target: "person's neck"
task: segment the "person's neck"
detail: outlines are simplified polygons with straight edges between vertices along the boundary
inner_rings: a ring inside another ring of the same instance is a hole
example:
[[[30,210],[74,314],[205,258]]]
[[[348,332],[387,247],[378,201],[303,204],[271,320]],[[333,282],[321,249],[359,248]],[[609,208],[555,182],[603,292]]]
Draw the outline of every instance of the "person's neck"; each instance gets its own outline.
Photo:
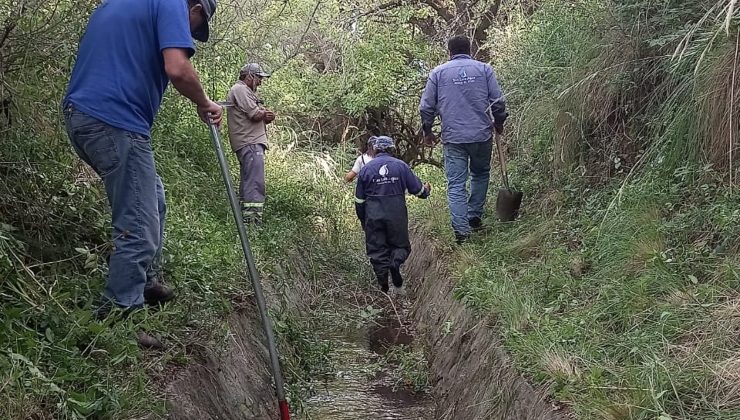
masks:
[[[461,58],[472,58],[471,54],[469,53],[458,53],[456,54],[451,54],[450,57],[451,61],[452,59]]]

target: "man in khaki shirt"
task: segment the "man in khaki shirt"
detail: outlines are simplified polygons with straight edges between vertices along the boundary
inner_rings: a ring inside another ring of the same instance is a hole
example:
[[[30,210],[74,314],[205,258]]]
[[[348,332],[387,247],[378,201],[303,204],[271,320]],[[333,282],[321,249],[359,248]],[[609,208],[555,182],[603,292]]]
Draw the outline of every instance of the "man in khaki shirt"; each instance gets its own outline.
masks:
[[[257,63],[249,63],[240,70],[239,80],[229,91],[228,100],[233,106],[227,108],[229,137],[232,149],[236,154],[240,163],[240,197],[242,205],[242,214],[246,224],[259,225],[262,220],[262,215],[265,199],[265,165],[264,154],[268,146],[265,126],[275,119],[275,113],[266,109],[256,93],[257,87],[261,85],[263,79],[269,77]]]

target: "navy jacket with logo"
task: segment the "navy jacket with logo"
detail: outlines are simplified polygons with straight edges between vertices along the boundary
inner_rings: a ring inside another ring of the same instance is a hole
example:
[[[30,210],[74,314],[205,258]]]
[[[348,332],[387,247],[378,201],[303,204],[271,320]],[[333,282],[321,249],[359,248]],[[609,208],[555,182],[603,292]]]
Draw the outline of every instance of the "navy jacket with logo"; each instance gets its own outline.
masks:
[[[401,218],[406,219],[406,209],[405,194],[408,193],[423,198],[427,198],[429,193],[420,180],[412,171],[406,163],[385,153],[380,153],[374,159],[364,166],[360,172],[357,183],[355,200],[357,216],[364,225],[366,219],[392,220]]]

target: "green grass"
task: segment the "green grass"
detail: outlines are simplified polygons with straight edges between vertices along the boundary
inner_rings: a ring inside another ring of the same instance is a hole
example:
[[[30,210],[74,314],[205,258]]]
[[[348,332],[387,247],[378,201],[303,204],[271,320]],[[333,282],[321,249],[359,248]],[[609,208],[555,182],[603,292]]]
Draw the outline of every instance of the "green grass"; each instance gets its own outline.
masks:
[[[429,363],[423,348],[415,348],[404,345],[393,347],[389,353],[384,358],[384,363],[388,364],[392,367],[390,373],[394,383],[393,387],[394,391],[400,389],[407,389],[416,393],[422,393],[429,392],[430,388],[430,380]]]
[[[502,225],[489,218],[489,229],[461,249],[453,249],[444,194],[444,179],[439,171],[421,168],[437,187],[430,203],[413,203],[413,213],[428,235],[435,237],[454,257],[450,269],[456,296],[479,314],[492,316],[517,368],[534,382],[549,385],[555,398],[567,403],[579,419],[732,419],[740,417],[737,383],[737,320],[740,200],[730,181],[731,172],[726,157],[730,100],[726,66],[734,57],[736,26],[730,28],[730,38],[716,32],[717,20],[699,21],[704,12],[698,4],[666,3],[632,0],[615,5],[595,0],[573,3],[569,9],[548,0],[531,17],[512,10],[512,24],[497,34],[495,62],[512,111],[507,138],[512,145],[509,168],[514,184],[525,192],[524,213],[517,223]],[[689,27],[697,31],[681,61],[670,57]],[[490,196],[488,206],[492,217],[496,195]]]
[[[654,419],[664,413],[677,418],[736,418],[740,413],[732,383],[738,343],[726,322],[733,323],[737,316],[739,261],[737,257],[737,226],[730,221],[737,213],[738,199],[730,190],[719,186],[719,178],[709,171],[700,183],[682,175],[696,170],[684,167],[670,180],[648,174],[632,181],[585,194],[583,188],[573,187],[526,197],[522,219],[506,226],[487,218],[488,230],[454,253],[456,264],[449,269],[456,284],[455,296],[479,313],[492,315],[517,368],[535,382],[551,384],[554,397],[571,405],[579,418]],[[451,242],[445,205],[444,188],[438,188],[430,203],[415,203],[413,213],[426,232],[445,244]],[[443,184],[440,172],[428,171],[435,185]],[[734,251],[717,253],[720,243]],[[493,209],[494,194],[489,199],[488,209]]]

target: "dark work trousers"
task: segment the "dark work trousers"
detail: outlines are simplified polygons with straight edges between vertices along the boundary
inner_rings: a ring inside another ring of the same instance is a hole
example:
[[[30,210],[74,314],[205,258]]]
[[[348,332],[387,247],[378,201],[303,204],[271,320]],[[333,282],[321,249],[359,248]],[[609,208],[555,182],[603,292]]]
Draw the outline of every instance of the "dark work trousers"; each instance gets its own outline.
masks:
[[[374,271],[381,286],[388,285],[388,275],[391,268],[399,269],[409,256],[411,252],[411,247],[408,230],[408,218],[405,197],[399,194],[398,196],[375,197],[368,197],[365,203],[366,208],[365,223],[366,250]]]
[[[265,146],[260,144],[249,144],[239,149],[236,153],[240,163],[240,197],[242,204],[242,211],[244,216],[257,215],[261,215],[263,210],[265,199]]]

